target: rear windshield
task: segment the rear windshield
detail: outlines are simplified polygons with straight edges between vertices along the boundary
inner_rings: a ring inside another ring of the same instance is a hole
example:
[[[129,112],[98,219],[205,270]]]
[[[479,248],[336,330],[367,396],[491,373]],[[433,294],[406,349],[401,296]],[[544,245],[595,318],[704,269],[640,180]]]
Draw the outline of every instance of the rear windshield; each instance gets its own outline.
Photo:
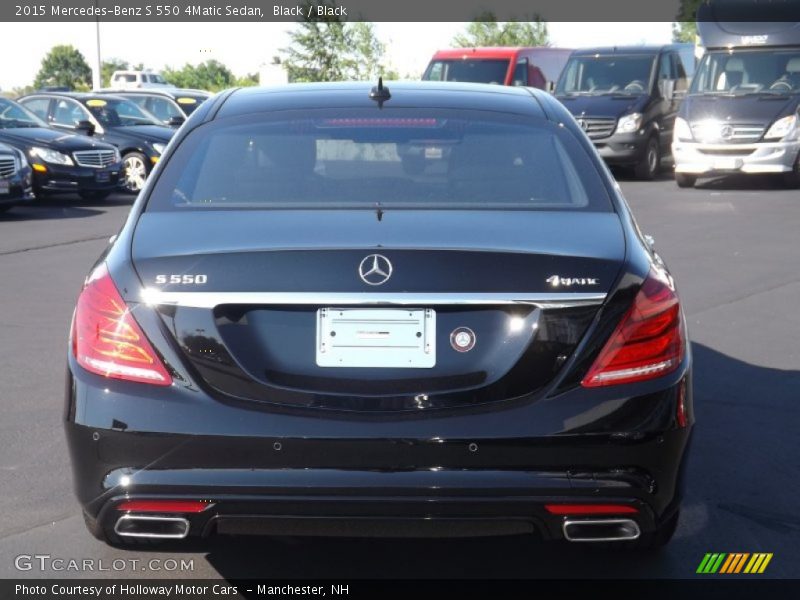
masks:
[[[355,208],[370,207],[429,208],[511,208],[610,211],[610,202],[595,164],[570,132],[542,119],[480,111],[377,109],[359,111],[291,111],[215,121],[192,131],[165,164],[148,203],[148,210],[268,207],[273,208]]]
[[[504,84],[509,65],[509,59],[461,59],[457,60],[438,60],[431,62],[422,80],[499,84]]]

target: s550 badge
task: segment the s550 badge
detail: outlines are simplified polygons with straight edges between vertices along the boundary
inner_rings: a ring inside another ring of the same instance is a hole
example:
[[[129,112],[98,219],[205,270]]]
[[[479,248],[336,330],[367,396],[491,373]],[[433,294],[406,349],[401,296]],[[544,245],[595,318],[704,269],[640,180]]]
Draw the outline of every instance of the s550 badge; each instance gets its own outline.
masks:
[[[557,287],[564,286],[564,287],[577,286],[598,285],[599,281],[597,278],[584,278],[564,277],[557,275],[552,275],[545,280],[553,287]]]
[[[155,278],[155,283],[158,285],[170,284],[171,285],[202,285],[207,283],[207,275],[203,274],[158,274]]]

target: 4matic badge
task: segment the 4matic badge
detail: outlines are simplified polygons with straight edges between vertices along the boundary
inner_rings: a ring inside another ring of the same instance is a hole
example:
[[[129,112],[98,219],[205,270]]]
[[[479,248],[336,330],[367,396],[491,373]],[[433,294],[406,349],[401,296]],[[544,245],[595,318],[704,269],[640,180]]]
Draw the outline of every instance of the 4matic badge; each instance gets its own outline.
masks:
[[[553,287],[560,287],[581,286],[598,285],[600,281],[596,278],[572,277],[565,277],[558,275],[552,275],[545,280]]]

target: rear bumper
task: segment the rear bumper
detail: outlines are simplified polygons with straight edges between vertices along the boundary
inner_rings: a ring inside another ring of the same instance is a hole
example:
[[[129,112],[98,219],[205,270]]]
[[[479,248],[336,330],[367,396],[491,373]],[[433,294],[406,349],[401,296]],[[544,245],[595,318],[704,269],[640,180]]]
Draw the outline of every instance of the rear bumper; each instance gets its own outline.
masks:
[[[672,515],[680,503],[684,461],[692,427],[678,428],[633,439],[615,435],[577,435],[522,439],[395,438],[384,439],[221,436],[141,433],[98,429],[67,422],[66,429],[77,494],[86,514],[110,532],[124,513],[116,509],[122,500],[175,499],[209,502],[209,508],[198,514],[179,515],[188,519],[190,537],[204,537],[219,533],[247,533],[271,535],[404,536],[420,537],[531,534],[547,540],[564,539],[563,528],[566,517],[550,514],[544,506],[551,503],[617,503],[635,508],[635,514],[617,515],[634,520],[642,533],[651,532]]]
[[[198,514],[179,515],[188,519],[190,537],[222,533],[365,535],[486,535],[502,533],[533,533],[545,539],[562,539],[565,517],[550,514],[544,507],[549,503],[614,503],[636,508],[632,517],[644,535],[672,517],[681,500],[684,466],[692,431],[691,356],[689,352],[677,372],[646,382],[588,390],[578,387],[550,397],[524,398],[480,406],[419,412],[371,413],[287,407],[216,397],[187,381],[159,387],[108,379],[83,370],[70,355],[66,389],[65,426],[77,497],[88,517],[110,533],[122,513],[115,508],[122,500],[173,499],[208,502],[210,507]],[[678,426],[676,412],[679,398],[684,398],[687,426]]]
[[[429,440],[350,440],[328,441],[247,439],[233,440],[194,439],[112,432],[100,432],[80,426],[68,425],[67,432],[80,495],[89,491],[81,487],[99,483],[100,490],[92,497],[83,496],[84,511],[110,531],[124,513],[116,509],[121,501],[152,499],[205,500],[210,506],[200,514],[182,514],[189,522],[189,536],[204,537],[217,533],[245,533],[279,535],[403,536],[473,536],[529,533],[548,540],[563,539],[564,517],[548,513],[545,504],[594,503],[622,504],[636,509],[635,514],[617,515],[635,520],[642,532],[651,532],[674,513],[680,498],[679,479],[683,455],[691,433],[688,427],[633,444],[613,442],[607,439],[560,446],[558,468],[450,468],[425,467],[405,470],[376,469],[358,468],[267,468],[265,462],[281,462],[275,457],[286,453],[288,465],[301,457],[316,454],[314,446],[329,445],[331,455],[368,456],[406,450],[411,454],[435,452]],[[500,465],[513,453],[537,454],[534,440],[520,440],[502,445],[496,442],[479,443],[476,451],[463,441],[437,443],[443,454],[490,455]],[[144,468],[133,466],[108,469],[109,448],[116,454],[129,453],[137,465],[148,448],[162,457]],[[649,456],[666,464],[649,464],[650,469],[625,465]],[[175,464],[176,468],[162,468],[162,463]]]
[[[675,162],[675,172],[699,175],[726,173],[783,173],[792,171],[796,163],[800,149],[800,141],[744,144],[705,144],[675,141],[672,145],[672,152]]]

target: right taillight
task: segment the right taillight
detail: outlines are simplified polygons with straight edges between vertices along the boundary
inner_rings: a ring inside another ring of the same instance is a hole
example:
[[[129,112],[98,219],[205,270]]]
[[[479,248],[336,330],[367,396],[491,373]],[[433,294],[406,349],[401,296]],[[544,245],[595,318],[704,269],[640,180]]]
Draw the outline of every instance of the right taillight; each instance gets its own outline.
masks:
[[[72,349],[77,362],[88,371],[107,377],[143,383],[165,386],[171,385],[172,379],[160,358],[156,353],[120,295],[104,264],[92,273],[78,299],[73,321],[72,336]]]
[[[671,277],[661,269],[652,268],[637,294],[632,306],[616,328],[582,381],[583,387],[597,387],[642,381],[661,376],[675,370],[683,359],[685,348],[685,338],[679,302]]]

